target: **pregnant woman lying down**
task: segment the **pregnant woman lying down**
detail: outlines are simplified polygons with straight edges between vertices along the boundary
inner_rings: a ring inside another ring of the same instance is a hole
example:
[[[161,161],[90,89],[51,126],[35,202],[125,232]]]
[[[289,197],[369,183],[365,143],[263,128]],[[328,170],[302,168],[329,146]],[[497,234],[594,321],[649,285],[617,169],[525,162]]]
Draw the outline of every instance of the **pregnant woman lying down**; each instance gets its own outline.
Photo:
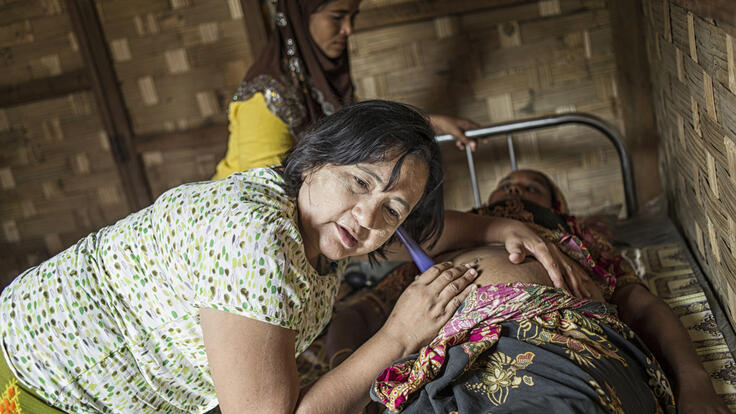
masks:
[[[436,258],[437,262],[470,263],[478,270],[477,287],[429,345],[414,354],[393,363],[377,376],[371,391],[372,398],[387,410],[411,413],[542,412],[567,413],[727,413],[726,408],[713,389],[707,374],[701,365],[686,331],[666,304],[650,293],[604,236],[567,215],[564,198],[554,184],[544,175],[535,171],[515,171],[502,180],[489,198],[488,206],[478,210],[477,214],[514,218],[527,222],[545,240],[556,243],[562,252],[564,266],[584,268],[589,277],[579,286],[569,286],[570,290],[582,293],[583,299],[555,287],[540,262],[529,258],[520,264],[511,264],[504,246],[483,246],[449,253]],[[393,300],[418,272],[413,265],[406,265],[393,272],[375,289],[335,316],[328,337],[328,351],[334,351],[333,364],[347,357],[348,341],[356,341],[360,335],[356,315],[360,317],[367,332],[381,323],[366,315],[385,314]]]

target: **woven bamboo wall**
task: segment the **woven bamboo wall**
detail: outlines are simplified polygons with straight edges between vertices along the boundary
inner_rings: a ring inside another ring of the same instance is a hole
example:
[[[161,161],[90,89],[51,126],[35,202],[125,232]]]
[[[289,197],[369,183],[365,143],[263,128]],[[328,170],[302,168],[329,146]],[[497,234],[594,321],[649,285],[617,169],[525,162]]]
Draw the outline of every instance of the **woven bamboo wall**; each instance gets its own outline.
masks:
[[[669,0],[646,0],[643,5],[647,26],[646,42],[651,69],[656,116],[660,134],[661,168],[664,173],[667,195],[677,219],[699,258],[721,301],[726,306],[733,325],[736,320],[736,225],[733,218],[736,205],[736,81],[734,55],[736,28],[703,18]]]
[[[432,112],[463,116],[481,124],[570,111],[590,112],[604,118],[623,130],[618,105],[615,61],[613,53],[608,8],[606,1],[566,0],[489,2],[487,9],[439,17],[431,20],[394,25],[358,33],[350,38],[351,62],[354,82],[360,96],[364,98],[380,97],[406,102]],[[574,212],[586,212],[622,202],[623,197],[616,155],[605,138],[581,126],[519,134],[516,147],[520,166],[541,169],[550,173],[569,197]],[[449,167],[446,187],[447,207],[463,209],[473,205],[463,154],[449,146],[444,152]],[[491,144],[480,149],[478,172],[483,197],[488,194],[498,180],[510,170],[505,144]],[[360,7],[365,12],[375,7],[401,3],[406,0],[364,0]]]
[[[84,235],[126,215],[129,209],[121,188],[116,167],[91,93],[81,92],[61,97],[0,109],[0,255],[0,282],[2,286],[22,270],[67,247]],[[0,7],[0,85],[5,86],[67,73],[82,68],[82,61],[63,2],[51,0],[5,2]]]
[[[0,2],[0,65],[2,76],[0,76],[0,87],[18,84],[29,80],[64,74],[84,66],[78,49],[77,40],[72,32],[68,16],[64,8],[63,0],[24,0]]]
[[[3,238],[0,251],[0,281],[3,285],[25,268],[38,264],[43,259],[64,249],[88,233],[110,224],[130,211],[121,188],[116,166],[110,151],[107,137],[101,124],[91,93],[84,92],[53,99],[0,109],[0,218]]]
[[[213,123],[226,123],[226,106],[253,60],[248,43],[240,0],[96,0],[98,9],[107,41],[135,133],[141,135],[194,128]],[[206,179],[212,176],[216,163],[224,154],[227,142],[227,130],[223,127],[221,145],[148,152],[142,154],[148,180],[154,197],[166,190],[181,183]]]

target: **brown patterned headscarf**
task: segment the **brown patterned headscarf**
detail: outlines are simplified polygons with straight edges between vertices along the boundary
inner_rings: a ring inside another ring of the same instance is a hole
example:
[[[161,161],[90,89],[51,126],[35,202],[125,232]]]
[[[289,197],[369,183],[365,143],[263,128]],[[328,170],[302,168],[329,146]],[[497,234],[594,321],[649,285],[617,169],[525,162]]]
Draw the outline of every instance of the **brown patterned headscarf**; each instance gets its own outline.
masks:
[[[309,16],[331,0],[279,0],[275,17],[275,30],[272,34],[266,47],[246,75],[240,91],[242,95],[264,88],[262,84],[276,81],[275,88],[298,89],[293,97],[294,91],[277,91],[284,95],[291,95],[291,102],[285,103],[295,105],[302,104],[303,108],[289,108],[278,115],[287,123],[295,136],[324,115],[328,115],[353,102],[354,89],[350,75],[347,47],[340,57],[333,59],[326,56],[312,39],[309,29]],[[289,101],[289,96],[281,96],[282,101]]]

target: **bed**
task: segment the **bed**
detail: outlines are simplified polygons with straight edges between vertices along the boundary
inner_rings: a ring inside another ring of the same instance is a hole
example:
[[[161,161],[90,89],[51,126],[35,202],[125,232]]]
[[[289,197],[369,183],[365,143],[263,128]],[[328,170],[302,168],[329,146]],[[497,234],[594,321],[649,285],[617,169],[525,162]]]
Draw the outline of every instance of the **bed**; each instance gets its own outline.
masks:
[[[664,300],[680,318],[689,333],[704,366],[709,373],[715,389],[722,397],[732,412],[736,412],[736,363],[733,356],[736,349],[736,336],[733,329],[684,239],[673,222],[664,213],[655,213],[639,208],[631,163],[629,154],[619,133],[604,121],[594,116],[582,113],[562,114],[492,125],[467,132],[467,137],[474,138],[506,139],[512,170],[517,167],[513,137],[514,132],[572,124],[583,125],[594,129],[606,136],[615,148],[619,158],[625,201],[625,217],[611,220],[615,243],[636,267],[638,276],[643,280],[652,292]],[[336,306],[340,306],[340,301],[348,301],[357,286],[374,284],[397,267],[393,263],[386,264],[378,268],[372,268],[357,263],[350,265],[345,277],[349,283],[344,283]],[[328,368],[323,340],[319,339],[297,359],[302,384],[307,384],[326,372]],[[472,151],[465,149],[475,207],[480,207],[481,201],[475,169],[476,160]],[[435,137],[440,144],[450,143],[454,139],[448,135]]]

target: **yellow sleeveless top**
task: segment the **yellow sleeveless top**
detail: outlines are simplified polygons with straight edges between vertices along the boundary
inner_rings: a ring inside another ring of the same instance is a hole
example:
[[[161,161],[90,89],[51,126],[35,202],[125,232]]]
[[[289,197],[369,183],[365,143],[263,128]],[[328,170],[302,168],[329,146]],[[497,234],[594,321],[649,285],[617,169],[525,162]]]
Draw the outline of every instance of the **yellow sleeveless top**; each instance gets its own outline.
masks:
[[[233,173],[259,167],[267,167],[280,164],[284,157],[294,144],[294,139],[287,124],[269,110],[262,93],[256,93],[250,98],[243,101],[237,101],[230,103],[228,116],[229,124],[229,137],[228,148],[225,158],[218,163],[213,180],[225,178]]]

